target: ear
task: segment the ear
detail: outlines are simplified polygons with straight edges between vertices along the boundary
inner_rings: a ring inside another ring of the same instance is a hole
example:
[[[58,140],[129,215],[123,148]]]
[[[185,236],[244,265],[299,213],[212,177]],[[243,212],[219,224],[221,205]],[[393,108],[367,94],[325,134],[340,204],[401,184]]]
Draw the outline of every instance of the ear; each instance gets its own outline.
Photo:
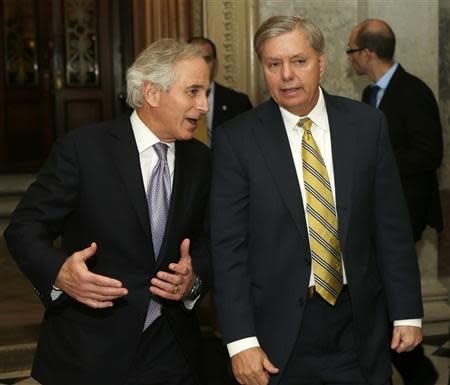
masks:
[[[324,73],[325,65],[325,60],[326,58],[325,53],[321,53],[318,58],[319,62],[320,78],[321,80],[322,78]]]
[[[154,85],[150,82],[148,81],[144,81],[144,83],[142,87],[142,94],[144,99],[147,103],[149,105],[152,107],[158,107],[159,105],[161,93],[161,88]]]

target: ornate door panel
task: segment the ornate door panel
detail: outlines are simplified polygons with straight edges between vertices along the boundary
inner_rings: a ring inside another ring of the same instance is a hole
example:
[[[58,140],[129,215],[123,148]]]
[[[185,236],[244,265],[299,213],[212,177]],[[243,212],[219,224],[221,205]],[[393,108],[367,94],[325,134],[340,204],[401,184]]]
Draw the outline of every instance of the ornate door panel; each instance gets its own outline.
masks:
[[[117,99],[123,89],[123,66],[131,47],[120,43],[131,27],[126,18],[129,13],[126,1],[122,0],[0,0],[0,71],[3,75],[0,81],[0,172],[35,171],[46,157],[56,137],[81,125],[111,118],[124,111],[124,104]],[[126,30],[121,29],[122,24]]]
[[[110,0],[62,0],[53,2],[53,31],[54,53],[53,58],[55,102],[55,120],[57,133],[63,133],[79,126],[113,117],[113,110],[112,43],[111,39],[112,31]]]
[[[0,55],[0,70],[3,75],[0,82],[0,159],[2,172],[7,166],[29,169],[37,159],[42,159],[47,152],[53,137],[53,124],[51,116],[50,61],[50,26],[46,23],[40,23],[39,20],[49,20],[49,7],[47,1],[21,0],[2,0],[0,10],[1,24]]]

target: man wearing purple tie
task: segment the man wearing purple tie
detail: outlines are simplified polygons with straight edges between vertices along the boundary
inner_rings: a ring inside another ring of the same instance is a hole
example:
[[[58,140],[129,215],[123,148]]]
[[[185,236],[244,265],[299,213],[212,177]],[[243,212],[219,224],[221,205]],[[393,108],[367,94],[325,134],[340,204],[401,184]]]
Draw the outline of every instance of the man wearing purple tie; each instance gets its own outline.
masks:
[[[190,45],[167,39],[156,42],[142,52],[127,72],[127,102],[134,110],[131,116],[74,130],[58,143],[47,162],[15,211],[5,235],[11,253],[24,273],[33,284],[46,309],[31,376],[44,385],[103,385],[198,384],[197,370],[199,363],[199,329],[194,309],[210,281],[208,230],[205,222],[210,186],[210,156],[208,148],[192,138],[198,121],[208,110],[209,70],[200,50]],[[54,240],[61,236],[61,247],[54,247]]]

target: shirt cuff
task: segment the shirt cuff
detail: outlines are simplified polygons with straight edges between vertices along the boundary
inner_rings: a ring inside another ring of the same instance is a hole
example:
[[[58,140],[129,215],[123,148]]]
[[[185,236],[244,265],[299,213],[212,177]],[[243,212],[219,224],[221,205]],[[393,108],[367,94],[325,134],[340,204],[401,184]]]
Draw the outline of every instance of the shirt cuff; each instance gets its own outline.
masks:
[[[53,286],[52,290],[50,294],[52,301],[54,301],[58,299],[61,295],[63,292],[58,288],[54,285]]]
[[[257,338],[256,336],[254,337],[250,337],[238,340],[227,344],[227,348],[229,353],[230,358],[231,357],[243,351],[254,347],[258,347],[260,346]]]
[[[422,326],[422,319],[408,319],[404,320],[396,320],[393,322],[393,326],[413,326],[421,328]]]

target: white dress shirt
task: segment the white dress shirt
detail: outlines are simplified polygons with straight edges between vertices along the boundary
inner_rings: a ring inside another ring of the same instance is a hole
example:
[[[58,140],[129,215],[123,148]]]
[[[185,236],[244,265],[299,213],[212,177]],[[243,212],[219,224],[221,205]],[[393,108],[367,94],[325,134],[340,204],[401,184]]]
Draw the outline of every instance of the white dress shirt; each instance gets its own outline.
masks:
[[[130,117],[132,127],[139,154],[140,165],[141,169],[143,182],[146,194],[147,196],[152,172],[158,161],[158,156],[153,147],[154,144],[161,142],[157,136],[144,124],[135,111],[134,110]],[[175,158],[175,142],[167,143],[163,142],[168,145],[167,160],[170,174],[171,186],[173,185],[173,181]]]
[[[321,88],[318,101],[316,105],[308,115],[312,121],[311,132],[316,142],[326,166],[334,200],[336,202],[335,194],[334,171],[332,157],[332,149],[329,122],[324,98]],[[297,126],[298,121],[303,117],[295,115],[280,107],[281,114],[288,138],[302,196],[305,213],[306,213],[306,196],[303,177],[302,157],[301,153],[302,145],[303,128]],[[229,343],[227,347],[230,357],[244,350],[254,347],[260,346],[256,336],[252,336]],[[401,325],[408,325],[421,327],[421,319],[405,320],[394,321],[394,326]],[[314,286],[314,272],[311,264],[311,270],[309,286]],[[345,268],[344,255],[343,257],[343,280],[345,285],[347,282]],[[306,223],[308,224],[308,218],[305,214]]]

